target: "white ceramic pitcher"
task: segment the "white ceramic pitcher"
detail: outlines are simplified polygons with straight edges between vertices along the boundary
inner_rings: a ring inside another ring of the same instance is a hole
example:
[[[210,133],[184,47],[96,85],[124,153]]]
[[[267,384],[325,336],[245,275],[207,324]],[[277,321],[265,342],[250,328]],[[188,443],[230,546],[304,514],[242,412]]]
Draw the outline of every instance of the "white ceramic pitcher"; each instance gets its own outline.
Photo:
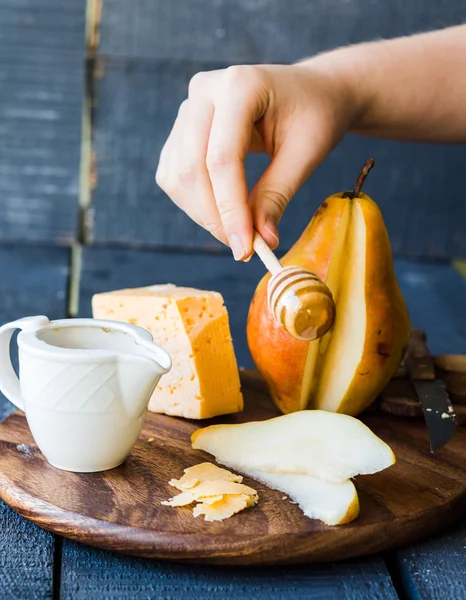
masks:
[[[171,359],[167,352],[154,343],[150,332],[133,325],[110,321],[90,319],[68,319],[51,321],[43,315],[18,320],[0,327],[0,389],[11,402],[24,411],[34,439],[49,463],[60,469],[78,472],[94,472],[114,468],[126,459],[140,433],[149,400],[161,376],[171,369]],[[21,329],[18,336],[20,379],[15,374],[10,357],[10,343],[13,331]]]

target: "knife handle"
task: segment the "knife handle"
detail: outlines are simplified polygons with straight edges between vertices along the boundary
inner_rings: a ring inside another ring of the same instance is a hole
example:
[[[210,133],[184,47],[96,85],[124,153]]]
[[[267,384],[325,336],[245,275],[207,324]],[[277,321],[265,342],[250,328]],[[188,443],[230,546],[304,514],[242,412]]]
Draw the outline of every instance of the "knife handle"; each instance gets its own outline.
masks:
[[[414,380],[435,380],[436,377],[434,360],[429,351],[427,345],[427,337],[424,331],[417,329],[412,329],[410,336],[409,346],[406,358],[406,365],[410,378]]]

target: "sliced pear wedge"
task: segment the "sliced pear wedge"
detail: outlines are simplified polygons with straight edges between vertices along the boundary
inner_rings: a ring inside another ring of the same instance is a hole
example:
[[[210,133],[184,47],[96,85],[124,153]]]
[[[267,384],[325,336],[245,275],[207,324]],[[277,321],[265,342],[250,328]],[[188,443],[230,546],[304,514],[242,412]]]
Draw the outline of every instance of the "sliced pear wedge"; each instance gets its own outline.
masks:
[[[319,478],[324,481],[340,483],[360,474],[372,474],[388,467],[395,463],[395,456],[391,448],[358,419],[342,414],[316,410],[305,410],[264,421],[232,425],[216,425],[198,430],[191,437],[193,448],[206,451],[214,456],[218,462],[230,468],[242,471],[249,469],[270,473],[301,474]]]
[[[339,525],[351,522],[359,516],[359,499],[354,485],[350,480],[340,483],[332,483],[307,475],[297,474],[266,473],[259,471],[245,469],[244,474],[257,481],[286,494],[298,505],[306,516],[312,519],[320,520],[328,525]]]

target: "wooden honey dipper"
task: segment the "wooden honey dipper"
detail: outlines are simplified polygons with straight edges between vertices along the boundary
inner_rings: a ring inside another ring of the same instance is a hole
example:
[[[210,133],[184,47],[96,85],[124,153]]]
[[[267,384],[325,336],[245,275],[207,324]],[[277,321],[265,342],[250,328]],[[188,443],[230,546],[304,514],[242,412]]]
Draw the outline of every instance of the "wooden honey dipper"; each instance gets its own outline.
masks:
[[[301,267],[296,266],[282,267],[279,261],[259,233],[255,230],[253,244],[255,251],[272,276],[268,283],[268,303],[271,311],[275,318],[289,334],[300,340],[310,341],[320,338],[332,327],[335,316],[335,305],[333,297],[329,289],[316,275]]]

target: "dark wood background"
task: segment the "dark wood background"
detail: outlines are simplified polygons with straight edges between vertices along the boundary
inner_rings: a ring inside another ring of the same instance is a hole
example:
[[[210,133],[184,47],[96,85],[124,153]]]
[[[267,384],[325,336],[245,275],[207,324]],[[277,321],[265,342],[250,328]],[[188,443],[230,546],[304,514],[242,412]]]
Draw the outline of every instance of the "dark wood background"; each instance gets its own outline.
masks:
[[[459,23],[466,19],[466,0],[87,0],[0,0],[0,322],[39,312],[54,318],[90,312],[90,296],[98,291],[170,281],[221,290],[230,311],[233,336],[240,365],[251,366],[244,333],[246,312],[255,284],[265,271],[258,259],[238,266],[227,252],[175,208],[153,182],[159,153],[193,73],[237,63],[288,62],[343,44],[412,33]],[[300,598],[319,599],[466,598],[465,569],[466,525],[457,526],[443,536],[386,556],[310,568],[259,570],[193,567],[133,559],[88,548],[51,535],[26,522],[0,503],[0,598],[197,598]],[[373,155],[378,164],[367,183],[367,190],[382,207],[397,258],[397,272],[415,325],[427,330],[433,352],[466,352],[466,282],[450,265],[453,258],[466,258],[465,146],[419,145],[378,141],[349,136],[300,190],[283,219],[281,252],[292,244],[325,196],[348,187],[366,158]],[[257,155],[248,160],[248,176],[252,184],[267,162]],[[0,397],[0,419],[12,411],[11,405]]]
[[[240,63],[295,61],[323,50],[350,43],[418,32],[460,23],[466,18],[465,0],[395,0],[388,2],[369,0],[153,0],[88,0],[88,63],[85,59],[85,0],[0,0],[0,239],[69,244],[77,240],[93,244],[178,248],[219,249],[214,239],[185,217],[155,185],[154,177],[160,149],[170,129],[180,102],[186,97],[188,81],[195,72]],[[464,181],[465,147],[387,142],[348,136],[296,195],[282,224],[282,250],[288,249],[325,196],[351,186],[362,162],[371,154],[378,164],[367,184],[367,191],[379,202],[386,219],[395,252],[400,256],[438,258],[466,256]],[[265,167],[266,157],[254,156],[248,160],[247,169],[251,185]],[[92,140],[82,127],[83,116],[86,122],[92,117]],[[79,160],[88,156],[92,146],[92,176],[86,160]]]
[[[154,184],[154,173],[161,147],[168,134],[180,103],[186,97],[188,80],[197,71],[214,69],[237,63],[287,63],[340,45],[427,30],[461,22],[465,17],[465,3],[442,0],[376,2],[370,0],[214,0],[210,2],[178,0],[104,0],[99,24],[100,42],[96,48],[93,145],[97,180],[86,225],[87,240],[99,243],[179,247],[216,248],[214,240],[178,211]],[[282,249],[292,245],[320,202],[331,193],[349,188],[367,156],[375,156],[377,164],[366,189],[380,204],[387,222],[394,250],[398,255],[442,258],[466,254],[466,203],[461,201],[466,148],[461,146],[419,145],[381,141],[348,136],[302,188],[285,215],[282,227]],[[268,162],[264,156],[251,156],[246,169],[252,185]]]

